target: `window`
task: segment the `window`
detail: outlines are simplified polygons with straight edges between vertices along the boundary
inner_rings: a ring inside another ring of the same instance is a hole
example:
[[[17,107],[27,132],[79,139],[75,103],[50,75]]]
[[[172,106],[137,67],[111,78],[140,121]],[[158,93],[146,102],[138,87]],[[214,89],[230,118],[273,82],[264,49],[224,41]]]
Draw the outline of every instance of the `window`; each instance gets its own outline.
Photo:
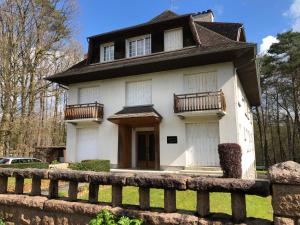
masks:
[[[183,48],[183,37],[182,28],[178,28],[174,29],[165,31],[164,38],[164,50],[166,51],[170,51],[179,49]]]
[[[151,37],[150,35],[146,35],[146,36],[137,37],[133,38],[127,40],[127,57],[133,57],[146,55],[151,54]]]
[[[107,43],[102,45],[101,46],[101,54],[100,52],[101,58],[101,62],[109,62],[114,60],[114,43]]]
[[[127,82],[126,85],[126,106],[146,105],[147,105],[151,104],[152,100],[152,87],[151,80],[147,80],[145,81],[141,81]]]
[[[91,103],[100,102],[100,87],[96,87],[98,86],[94,87],[87,87],[79,88],[78,93],[78,103],[81,104]]]

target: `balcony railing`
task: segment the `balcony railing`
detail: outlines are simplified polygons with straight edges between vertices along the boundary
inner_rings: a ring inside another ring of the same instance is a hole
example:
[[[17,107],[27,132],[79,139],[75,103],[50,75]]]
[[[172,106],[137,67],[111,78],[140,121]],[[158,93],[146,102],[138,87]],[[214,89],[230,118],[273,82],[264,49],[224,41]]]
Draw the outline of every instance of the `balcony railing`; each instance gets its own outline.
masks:
[[[200,111],[216,110],[225,111],[226,109],[225,97],[222,91],[217,91],[215,92],[209,92],[197,93],[187,94],[175,95],[174,93],[174,112],[177,113],[185,112]]]
[[[65,111],[65,120],[69,120],[88,119],[92,119],[99,120],[103,119],[103,104],[98,103],[96,102],[97,103],[79,104],[71,105],[67,105]]]

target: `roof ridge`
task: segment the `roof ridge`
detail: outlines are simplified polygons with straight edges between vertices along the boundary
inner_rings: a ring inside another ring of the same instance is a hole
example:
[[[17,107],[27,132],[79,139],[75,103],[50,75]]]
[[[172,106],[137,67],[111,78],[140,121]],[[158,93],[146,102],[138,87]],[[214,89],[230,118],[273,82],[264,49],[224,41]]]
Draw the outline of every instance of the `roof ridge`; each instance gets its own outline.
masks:
[[[195,21],[198,25],[200,23],[215,24],[232,24],[244,26],[244,24],[243,23],[235,22],[215,22],[201,21]]]
[[[167,19],[163,17],[166,17],[168,18],[169,16],[169,20],[171,18],[175,18],[175,17],[179,16],[179,15],[172,11],[168,9],[169,10],[166,10],[161,13],[150,20],[147,22],[158,22],[162,20],[163,20]]]

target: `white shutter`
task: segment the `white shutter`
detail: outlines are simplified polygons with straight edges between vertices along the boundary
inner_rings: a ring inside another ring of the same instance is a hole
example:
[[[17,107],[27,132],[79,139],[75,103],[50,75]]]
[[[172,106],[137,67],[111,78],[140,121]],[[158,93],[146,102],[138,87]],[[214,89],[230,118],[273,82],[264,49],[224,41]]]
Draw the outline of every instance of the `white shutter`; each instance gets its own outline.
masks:
[[[164,36],[164,50],[166,51],[170,51],[179,49],[183,48],[183,37],[182,28],[178,28],[180,29],[169,30],[165,31]]]
[[[76,158],[77,162],[79,162],[83,160],[88,160],[95,159],[99,158],[100,152],[100,148],[98,144],[98,129],[93,127],[89,128],[83,128],[77,129],[77,154]]]
[[[186,124],[186,130],[188,162],[188,166],[219,166],[219,158],[217,150],[219,142],[219,127],[217,122],[205,122],[207,123],[190,124]]]
[[[187,93],[197,93],[213,91],[217,91],[217,73],[215,72],[204,72],[206,73],[201,73],[190,75],[185,75],[184,78],[184,92]]]
[[[79,91],[79,104],[93,103],[97,101],[98,102],[100,103],[100,88],[98,87],[90,87],[86,88],[80,88]]]
[[[146,81],[130,82],[126,83],[126,105],[129,106],[140,105],[144,105],[151,104],[152,102],[152,89],[151,80]]]

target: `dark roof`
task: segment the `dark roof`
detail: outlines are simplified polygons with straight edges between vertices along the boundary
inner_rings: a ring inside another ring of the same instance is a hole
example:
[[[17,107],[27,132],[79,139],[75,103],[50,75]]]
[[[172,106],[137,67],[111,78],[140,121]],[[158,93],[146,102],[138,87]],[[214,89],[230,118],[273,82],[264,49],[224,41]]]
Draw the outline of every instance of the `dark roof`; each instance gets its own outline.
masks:
[[[130,114],[134,114],[149,113],[153,113],[157,115],[158,117],[162,118],[162,117],[153,107],[153,105],[147,105],[143,106],[131,106],[125,107],[120,111],[119,111],[114,115]]]
[[[225,62],[234,62],[238,72],[240,79],[251,105],[256,106],[260,105],[260,91],[255,62],[256,54],[256,46],[255,44],[236,41],[238,33],[238,29],[242,27],[242,24],[234,23],[224,24],[226,23],[204,22],[195,22],[192,18],[192,14],[188,14],[180,16],[176,16],[171,12],[167,11],[145,24],[104,34],[96,37],[102,37],[106,35],[121,35],[124,30],[133,29],[139,29],[150,24],[159,25],[170,21],[174,22],[183,19],[189,21],[189,26],[196,41],[197,46],[185,48],[180,50],[168,52],[161,52],[152,54],[145,56],[133,58],[126,58],[107,63],[103,63],[87,64],[86,60],[82,61],[66,71],[46,78],[51,81],[66,85],[73,83],[114,78],[124,76],[128,76],[174,69]]]
[[[196,23],[213,31],[220,34],[221,35],[231,39],[232,40],[236,41],[238,36],[239,29],[243,27],[243,24],[239,23],[231,23],[213,22],[201,22],[197,21]]]
[[[167,10],[163,12],[149,21],[150,22],[159,22],[163,21],[167,19],[172,19],[178,17],[178,14],[175,13],[169,10]]]

